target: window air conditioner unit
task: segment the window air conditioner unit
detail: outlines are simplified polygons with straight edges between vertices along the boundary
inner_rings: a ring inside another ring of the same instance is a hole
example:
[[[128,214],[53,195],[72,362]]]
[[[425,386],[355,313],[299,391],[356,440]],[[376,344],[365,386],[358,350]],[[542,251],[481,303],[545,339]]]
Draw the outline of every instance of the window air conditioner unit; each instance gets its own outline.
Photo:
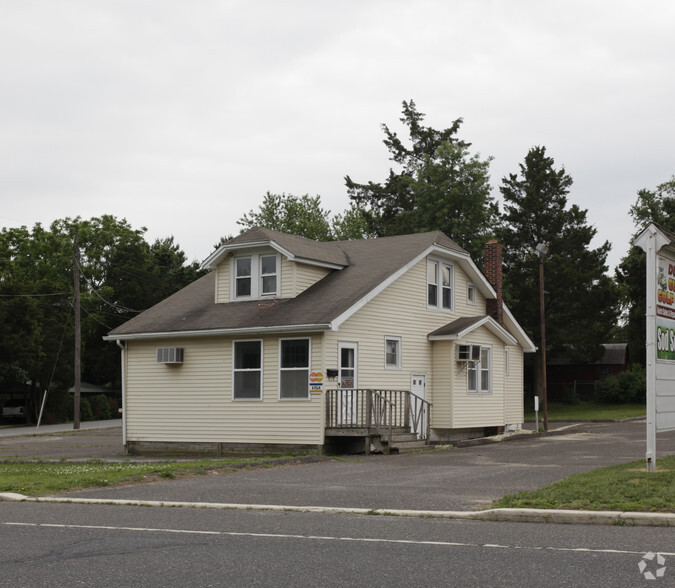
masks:
[[[457,345],[457,361],[462,362],[476,362],[480,360],[481,347],[478,345]]]
[[[184,349],[182,348],[168,347],[170,348],[157,348],[157,363],[166,364],[182,364],[184,359]]]

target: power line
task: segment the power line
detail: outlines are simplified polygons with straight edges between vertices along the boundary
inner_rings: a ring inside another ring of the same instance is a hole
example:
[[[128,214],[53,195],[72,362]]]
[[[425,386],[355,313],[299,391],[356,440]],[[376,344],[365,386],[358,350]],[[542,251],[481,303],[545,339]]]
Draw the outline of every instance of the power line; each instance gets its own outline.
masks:
[[[60,296],[64,296],[69,294],[61,291],[60,293],[33,294],[0,294],[0,298],[10,298],[31,297],[41,297]]]
[[[115,303],[110,302],[104,298],[100,295],[90,279],[86,276],[82,270],[79,260],[76,259],[75,261],[82,276],[85,280],[89,286],[92,292],[103,302],[111,307],[121,311],[126,312],[140,313],[141,311],[122,306]]]

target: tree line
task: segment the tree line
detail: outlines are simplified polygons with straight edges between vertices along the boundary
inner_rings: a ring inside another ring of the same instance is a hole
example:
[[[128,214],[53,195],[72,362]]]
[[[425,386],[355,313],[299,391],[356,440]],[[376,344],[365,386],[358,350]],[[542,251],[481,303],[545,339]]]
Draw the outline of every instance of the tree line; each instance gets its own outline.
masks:
[[[55,419],[64,420],[71,409],[67,392],[74,382],[74,331],[73,308],[74,241],[77,234],[81,253],[79,262],[81,295],[82,378],[85,382],[120,389],[119,349],[101,339],[109,331],[196,279],[201,274],[196,262],[189,263],[185,254],[171,237],[148,243],[144,236],[146,228],[133,229],[126,220],[105,215],[87,220],[81,218],[56,220],[48,227],[37,224],[32,228],[3,228],[0,234],[0,392],[12,392],[26,399],[28,420],[36,419],[43,392],[49,388],[48,410]]]
[[[485,241],[496,237],[504,246],[505,301],[536,345],[540,348],[538,263],[535,247],[540,243],[548,244],[546,291],[547,350],[592,363],[602,352],[601,343],[628,340],[633,361],[644,362],[644,253],[631,247],[613,276],[607,274],[608,241],[592,248],[597,230],[588,224],[587,211],[567,200],[574,180],[540,145],[531,148],[516,171],[501,179],[502,210],[491,192],[489,170],[491,159],[471,152],[471,144],[458,136],[463,119],[456,119],[447,129],[437,130],[424,124],[425,117],[412,100],[403,102],[401,121],[408,134],[403,138],[383,123],[384,141],[392,165],[382,181],[357,182],[347,175],[344,182],[351,205],[336,215],[323,208],[320,196],[267,193],[258,209],[247,212],[237,221],[243,230],[258,225],[322,241],[367,238],[439,230],[457,242],[481,266]],[[63,411],[67,390],[73,383],[73,240],[77,234],[81,249],[80,267],[82,296],[83,380],[94,384],[120,386],[119,354],[115,346],[101,340],[107,332],[201,276],[197,262],[190,262],[173,237],[146,242],[145,228],[135,229],[125,221],[106,215],[86,220],[80,218],[56,220],[47,228],[38,223],[32,228],[4,228],[0,234],[0,391],[24,386],[34,416],[41,393],[49,386],[53,412]],[[652,191],[641,190],[631,212],[637,233],[653,220],[675,232],[675,178]]]

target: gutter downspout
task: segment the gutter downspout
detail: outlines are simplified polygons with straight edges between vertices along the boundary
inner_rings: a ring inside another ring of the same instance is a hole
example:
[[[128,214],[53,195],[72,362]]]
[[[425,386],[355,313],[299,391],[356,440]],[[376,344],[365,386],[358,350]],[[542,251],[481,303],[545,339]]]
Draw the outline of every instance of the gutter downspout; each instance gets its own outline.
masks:
[[[121,351],[121,378],[122,388],[121,392],[122,396],[122,440],[124,449],[126,455],[127,445],[127,432],[126,427],[127,423],[126,412],[126,370],[125,368],[126,358],[125,354],[126,346],[122,341],[116,340],[117,345]]]

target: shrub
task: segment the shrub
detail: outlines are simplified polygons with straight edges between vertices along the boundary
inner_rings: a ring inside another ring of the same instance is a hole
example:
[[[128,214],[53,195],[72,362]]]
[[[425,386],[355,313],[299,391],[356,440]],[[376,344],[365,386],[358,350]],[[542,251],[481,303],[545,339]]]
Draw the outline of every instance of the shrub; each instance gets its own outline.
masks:
[[[90,399],[90,403],[92,414],[92,420],[106,420],[111,418],[111,409],[107,398],[103,393]]]
[[[613,403],[635,403],[644,402],[646,397],[646,375],[644,367],[638,364],[633,364],[628,367],[627,371],[617,374],[611,375],[605,378],[598,383],[596,391],[598,400],[602,402]]]
[[[80,421],[93,421],[93,415],[91,405],[87,398],[80,398]]]

